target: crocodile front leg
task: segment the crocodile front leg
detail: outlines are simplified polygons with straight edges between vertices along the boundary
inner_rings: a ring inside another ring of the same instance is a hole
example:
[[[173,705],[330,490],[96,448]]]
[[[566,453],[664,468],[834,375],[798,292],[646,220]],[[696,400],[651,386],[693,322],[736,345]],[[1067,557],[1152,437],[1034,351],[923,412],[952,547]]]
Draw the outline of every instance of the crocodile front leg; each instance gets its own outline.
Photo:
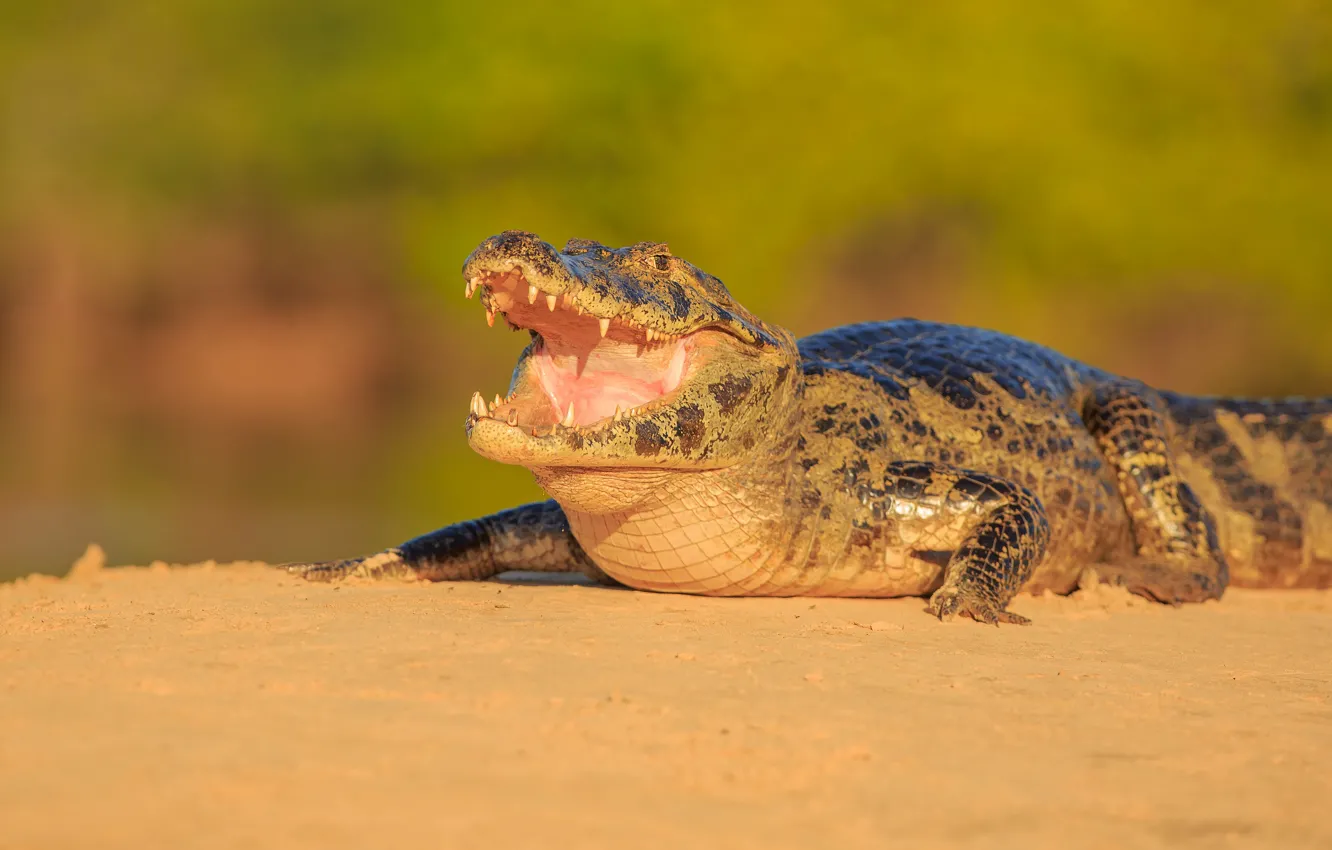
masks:
[[[1215,521],[1183,478],[1170,449],[1163,402],[1154,391],[1134,382],[1116,382],[1097,386],[1084,411],[1084,420],[1117,474],[1119,489],[1131,519],[1138,555],[1137,559],[1126,564],[1098,565],[1098,572],[1112,583],[1124,585],[1134,593],[1168,603],[1197,602],[1220,597],[1229,581],[1228,565],[1218,543]]]
[[[353,576],[377,578],[402,577],[433,581],[484,580],[511,569],[550,572],[581,572],[596,580],[610,583],[610,579],[589,559],[570,532],[566,517],[557,503],[551,500],[525,505],[445,527],[376,554],[347,560],[279,565],[284,570],[310,580],[329,581]]]
[[[1027,624],[1030,620],[1006,610],[1007,605],[1030,576],[1045,553],[1050,531],[1045,511],[1038,498],[1018,484],[993,475],[930,463],[898,463],[888,465],[885,486],[891,500],[890,511],[904,522],[941,521],[945,515],[978,514],[979,519],[948,558],[943,585],[930,596],[929,607],[941,620],[964,614],[979,622]],[[927,512],[928,520],[916,515]]]

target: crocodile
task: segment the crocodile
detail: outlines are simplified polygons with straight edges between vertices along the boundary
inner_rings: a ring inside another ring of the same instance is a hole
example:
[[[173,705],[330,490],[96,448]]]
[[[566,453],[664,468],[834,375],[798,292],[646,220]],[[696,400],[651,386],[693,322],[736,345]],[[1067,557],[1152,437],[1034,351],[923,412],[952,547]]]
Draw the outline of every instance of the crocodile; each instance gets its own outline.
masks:
[[[470,447],[488,459],[528,467],[550,499],[451,525],[364,558],[282,565],[305,579],[404,575],[429,580],[480,580],[511,570],[578,572],[635,589],[721,596],[922,596],[940,620],[963,615],[984,623],[1025,623],[1007,607],[1018,591],[1068,593],[1094,575],[1145,597],[1173,605],[1219,598],[1227,587],[1332,587],[1332,398],[1250,400],[1191,396],[1158,390],[1000,332],[911,319],[852,324],[799,339],[749,312],[714,278],[655,242],[616,248],[576,238],[559,251],[530,232],[508,231],[485,240],[462,266],[467,298],[478,295],[488,320],[530,333],[505,396],[473,394],[465,425]]]

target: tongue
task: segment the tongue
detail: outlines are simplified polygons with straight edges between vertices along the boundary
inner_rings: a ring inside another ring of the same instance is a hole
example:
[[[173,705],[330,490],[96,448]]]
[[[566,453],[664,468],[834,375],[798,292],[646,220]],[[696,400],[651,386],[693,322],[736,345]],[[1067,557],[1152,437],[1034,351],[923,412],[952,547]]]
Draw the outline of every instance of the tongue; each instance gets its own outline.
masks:
[[[649,383],[611,373],[591,373],[585,372],[581,379],[567,382],[556,388],[546,388],[556,406],[566,411],[571,402],[574,407],[574,423],[581,425],[588,425],[613,415],[617,407],[623,412],[663,396],[665,389],[661,382]]]
[[[538,378],[557,413],[557,419],[563,420],[571,402],[574,409],[574,424],[589,425],[612,416],[618,407],[622,412],[658,399],[676,389],[682,378],[685,362],[685,342],[681,340],[659,368],[641,358],[631,361],[620,358],[590,358],[579,374],[575,358],[553,358],[546,352],[537,354],[534,361]],[[653,352],[661,356],[668,352]]]

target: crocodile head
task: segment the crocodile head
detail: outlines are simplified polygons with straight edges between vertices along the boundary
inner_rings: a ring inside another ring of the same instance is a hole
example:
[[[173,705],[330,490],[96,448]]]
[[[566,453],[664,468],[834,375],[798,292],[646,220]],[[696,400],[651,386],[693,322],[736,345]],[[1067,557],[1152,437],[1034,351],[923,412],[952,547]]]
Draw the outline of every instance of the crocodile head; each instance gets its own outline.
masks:
[[[474,394],[466,426],[471,448],[490,459],[530,467],[553,496],[552,482],[599,473],[632,489],[633,473],[716,469],[736,464],[752,453],[765,451],[765,436],[792,410],[798,375],[795,341],[785,329],[764,324],[736,302],[720,281],[670,253],[667,245],[646,243],[615,249],[588,240],[571,240],[561,252],[528,232],[509,231],[485,240],[462,267],[468,297],[478,293],[490,324],[497,318],[530,333],[531,341],[518,360],[507,395],[487,402],[481,393]]]

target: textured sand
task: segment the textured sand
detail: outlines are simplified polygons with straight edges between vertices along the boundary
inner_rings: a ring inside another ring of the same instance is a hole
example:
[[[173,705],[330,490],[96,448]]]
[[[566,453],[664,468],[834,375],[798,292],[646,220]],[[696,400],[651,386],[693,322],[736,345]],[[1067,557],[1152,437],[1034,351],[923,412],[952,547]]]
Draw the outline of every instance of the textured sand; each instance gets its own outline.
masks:
[[[484,848],[533,847],[1332,847],[1332,592],[1231,592],[1223,602],[1170,610],[1101,587],[1069,598],[1022,598],[1014,607],[1036,625],[998,628],[931,621],[919,600],[714,600],[590,587],[495,583],[307,585],[256,565],[102,570],[91,557],[68,580],[33,578],[0,587],[0,848],[98,847]]]

